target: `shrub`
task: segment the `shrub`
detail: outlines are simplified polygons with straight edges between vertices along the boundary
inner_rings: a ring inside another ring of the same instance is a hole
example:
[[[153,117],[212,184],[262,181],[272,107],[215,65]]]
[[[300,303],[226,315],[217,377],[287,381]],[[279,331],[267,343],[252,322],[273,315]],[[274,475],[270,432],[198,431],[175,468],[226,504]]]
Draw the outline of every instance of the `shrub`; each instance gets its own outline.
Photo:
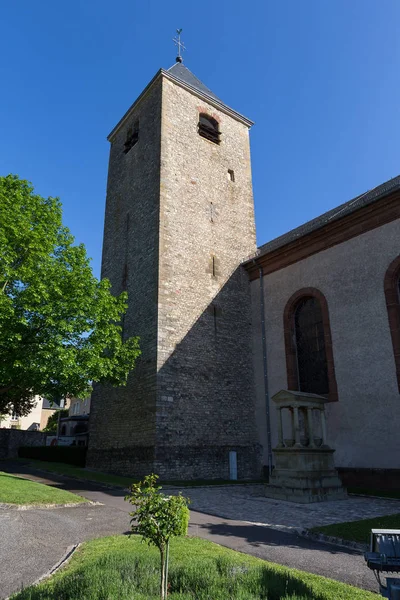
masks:
[[[18,448],[18,457],[39,460],[50,462],[58,462],[70,464],[75,466],[84,467],[86,462],[87,447],[81,446],[25,446]]]

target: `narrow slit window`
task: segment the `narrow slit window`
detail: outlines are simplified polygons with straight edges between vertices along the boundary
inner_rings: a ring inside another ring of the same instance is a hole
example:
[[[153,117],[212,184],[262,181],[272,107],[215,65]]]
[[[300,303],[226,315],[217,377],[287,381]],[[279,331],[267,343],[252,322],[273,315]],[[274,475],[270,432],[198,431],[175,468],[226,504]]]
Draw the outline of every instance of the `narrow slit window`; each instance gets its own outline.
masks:
[[[216,275],[215,261],[215,257],[213,255],[212,260],[212,276],[215,277]]]
[[[125,262],[123,270],[122,279],[122,287],[123,291],[125,291],[127,290],[128,272],[128,267],[126,262]]]
[[[228,178],[231,182],[235,182],[235,175],[233,170],[232,169],[228,169]]]
[[[220,136],[219,125],[217,121],[213,118],[203,113],[199,117],[198,128],[198,132],[200,136],[214,143],[219,144],[220,142]]]
[[[220,306],[214,303],[212,303],[207,307],[207,311],[210,316],[210,324],[212,323],[214,330],[215,334],[217,334],[217,331],[220,326],[218,322],[220,320],[222,313]]]

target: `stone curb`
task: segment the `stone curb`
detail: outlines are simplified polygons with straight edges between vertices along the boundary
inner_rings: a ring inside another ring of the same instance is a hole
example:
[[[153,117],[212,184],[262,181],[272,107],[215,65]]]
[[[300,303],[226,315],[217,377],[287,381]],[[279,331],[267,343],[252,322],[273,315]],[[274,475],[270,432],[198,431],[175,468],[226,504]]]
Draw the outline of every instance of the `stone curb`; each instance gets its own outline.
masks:
[[[36,586],[43,581],[56,573],[60,569],[66,565],[71,559],[76,550],[80,547],[81,543],[79,543],[68,547],[66,552],[62,558],[48,571],[43,575],[28,586]],[[4,600],[10,600],[11,597],[8,597]],[[13,596],[16,592],[13,592]]]
[[[368,545],[340,538],[333,536],[329,536],[322,533],[317,532],[313,532],[309,530],[305,529],[297,529],[297,532],[300,536],[313,541],[321,542],[327,544],[338,546],[357,551],[363,553],[368,551]]]
[[[0,509],[7,510],[15,510],[20,511],[36,509],[48,509],[69,508],[73,508],[85,506],[102,506],[103,504],[101,502],[87,501],[85,502],[81,502],[58,504],[33,504],[21,505],[4,503],[0,503]]]

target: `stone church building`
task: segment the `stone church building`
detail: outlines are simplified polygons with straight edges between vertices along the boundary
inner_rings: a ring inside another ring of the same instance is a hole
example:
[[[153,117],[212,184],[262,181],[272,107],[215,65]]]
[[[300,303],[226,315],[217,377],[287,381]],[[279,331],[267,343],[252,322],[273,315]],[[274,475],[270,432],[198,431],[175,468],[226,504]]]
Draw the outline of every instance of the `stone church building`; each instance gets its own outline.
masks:
[[[277,443],[276,412],[271,398],[281,390],[299,390],[327,397],[328,440],[335,452],[335,466],[351,469],[400,469],[400,177],[395,178],[256,249],[249,134],[253,122],[223,103],[179,61],[167,70],[160,70],[110,133],[110,154],[101,276],[110,279],[114,293],[128,291],[129,307],[123,322],[123,336],[140,335],[142,355],[125,388],[96,386],[92,398],[88,467],[139,476],[153,471],[168,479],[229,478],[234,463],[238,478],[259,478],[265,465],[273,463],[272,449]]]

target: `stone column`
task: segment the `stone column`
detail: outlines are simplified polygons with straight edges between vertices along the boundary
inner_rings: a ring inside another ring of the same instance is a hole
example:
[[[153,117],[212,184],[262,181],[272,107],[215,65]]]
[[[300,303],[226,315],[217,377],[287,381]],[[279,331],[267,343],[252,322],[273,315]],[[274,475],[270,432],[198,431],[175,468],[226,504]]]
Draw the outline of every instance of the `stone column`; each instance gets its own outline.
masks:
[[[300,433],[299,416],[298,407],[293,407],[294,425],[294,433],[295,447],[301,447],[300,438]]]
[[[313,423],[312,418],[313,420],[313,415],[312,408],[308,407],[307,408],[307,419],[308,425],[309,443],[309,447],[313,448],[315,447],[314,436],[313,427]]]
[[[290,439],[292,439],[294,445],[295,435],[295,429],[294,414],[294,410],[292,407],[288,410],[290,410],[291,428],[291,434]]]
[[[321,421],[322,441],[322,446],[326,446],[327,436],[326,429],[325,410],[323,409],[321,410],[320,411]]]
[[[282,409],[278,407],[278,441],[277,448],[282,448],[284,447],[283,438],[283,432],[282,413]]]

